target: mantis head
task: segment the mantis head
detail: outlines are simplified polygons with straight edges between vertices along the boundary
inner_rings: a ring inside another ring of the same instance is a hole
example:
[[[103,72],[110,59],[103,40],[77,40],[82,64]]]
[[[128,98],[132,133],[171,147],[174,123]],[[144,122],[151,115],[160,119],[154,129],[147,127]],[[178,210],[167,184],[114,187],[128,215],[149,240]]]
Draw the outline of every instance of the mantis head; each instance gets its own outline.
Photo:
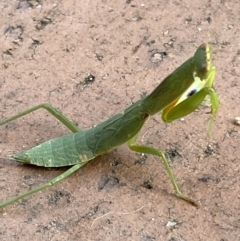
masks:
[[[203,101],[208,94],[211,99],[211,111],[212,117],[209,123],[208,134],[209,134],[216,114],[218,110],[219,104],[218,97],[216,93],[213,88],[216,70],[211,61],[211,49],[210,45],[206,44],[202,44],[197,50],[194,55],[191,59],[192,63],[192,77],[193,81],[191,85],[176,99],[169,105],[163,109],[162,116],[163,121],[169,122],[187,115],[196,110]]]

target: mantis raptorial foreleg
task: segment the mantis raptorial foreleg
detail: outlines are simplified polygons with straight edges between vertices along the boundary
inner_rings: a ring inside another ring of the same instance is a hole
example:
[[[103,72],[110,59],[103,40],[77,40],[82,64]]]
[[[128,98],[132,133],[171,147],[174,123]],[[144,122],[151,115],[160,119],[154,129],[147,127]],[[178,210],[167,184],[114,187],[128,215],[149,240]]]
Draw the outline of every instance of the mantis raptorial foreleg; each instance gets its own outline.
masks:
[[[137,135],[128,141],[128,145],[131,150],[142,153],[154,155],[162,158],[166,170],[176,193],[180,198],[188,202],[197,207],[198,207],[198,205],[195,201],[188,197],[182,194],[175,179],[174,175],[164,152],[155,148],[143,145],[140,145],[136,144]]]

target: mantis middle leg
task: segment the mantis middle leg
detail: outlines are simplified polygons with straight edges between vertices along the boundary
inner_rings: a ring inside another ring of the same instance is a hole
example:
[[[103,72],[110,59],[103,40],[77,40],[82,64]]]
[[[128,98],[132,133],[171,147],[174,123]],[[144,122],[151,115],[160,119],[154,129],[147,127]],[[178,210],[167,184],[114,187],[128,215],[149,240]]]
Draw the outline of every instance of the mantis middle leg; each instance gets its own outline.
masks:
[[[136,152],[144,153],[147,154],[151,154],[162,158],[165,168],[166,169],[170,179],[175,191],[176,191],[177,195],[178,196],[182,199],[197,207],[199,206],[195,201],[188,197],[182,194],[182,193],[179,188],[174,176],[171,168],[165,155],[163,151],[157,149],[152,147],[141,145],[136,144],[137,135],[128,141],[128,145],[130,149]]]

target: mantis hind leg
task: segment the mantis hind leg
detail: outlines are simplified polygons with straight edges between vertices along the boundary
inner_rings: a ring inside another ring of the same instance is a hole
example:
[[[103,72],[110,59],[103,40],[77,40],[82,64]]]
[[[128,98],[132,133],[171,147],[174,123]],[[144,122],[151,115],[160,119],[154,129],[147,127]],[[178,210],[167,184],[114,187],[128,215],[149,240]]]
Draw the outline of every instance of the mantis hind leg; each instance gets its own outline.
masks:
[[[80,130],[77,126],[60,112],[49,104],[45,103],[44,103],[28,109],[2,121],[0,121],[0,126],[8,123],[21,117],[41,108],[45,109],[49,112],[73,132],[79,132]],[[26,192],[21,194],[1,203],[0,204],[0,208],[2,208],[19,200],[30,195],[38,192],[54,185],[60,181],[67,177],[87,163],[88,162],[83,162],[85,163],[76,164],[60,175],[54,178],[46,183]]]
[[[38,192],[54,185],[70,175],[74,172],[78,170],[80,168],[88,162],[86,162],[84,163],[76,164],[60,175],[56,177],[44,184],[30,190],[26,192],[21,194],[1,203],[0,204],[0,208],[2,208],[19,200],[26,197]]]
[[[73,132],[79,132],[80,130],[76,125],[65,116],[58,110],[49,104],[47,103],[43,103],[28,109],[20,113],[9,118],[5,119],[2,121],[0,121],[0,126],[8,123],[19,118],[37,110],[41,108],[45,109],[46,110],[50,113],[66,126],[69,129]]]
[[[166,169],[172,184],[177,195],[178,196],[182,199],[197,207],[198,207],[198,205],[195,201],[188,197],[182,194],[175,179],[174,175],[166,157],[164,153],[164,152],[152,147],[140,145],[136,144],[135,140],[136,142],[137,135],[128,141],[128,145],[130,149],[136,152],[140,152],[142,153],[155,155],[160,157],[164,160],[163,161],[165,168]]]

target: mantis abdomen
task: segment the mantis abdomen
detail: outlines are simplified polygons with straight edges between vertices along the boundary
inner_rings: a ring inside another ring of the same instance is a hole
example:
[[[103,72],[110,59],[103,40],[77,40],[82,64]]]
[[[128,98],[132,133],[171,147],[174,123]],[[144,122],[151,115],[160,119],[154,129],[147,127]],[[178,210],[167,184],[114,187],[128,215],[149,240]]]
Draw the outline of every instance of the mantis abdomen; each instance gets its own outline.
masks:
[[[96,156],[107,153],[117,146],[118,146],[126,142],[139,132],[139,131],[148,117],[144,112],[140,103],[136,102],[122,113],[118,114],[94,127],[86,131],[82,131],[63,136],[50,140],[28,150],[11,156],[13,158],[23,163],[47,167],[52,167],[71,166],[77,164],[84,163],[95,158]]]
[[[86,131],[74,133],[72,134],[66,135],[50,140],[39,145],[29,150],[10,156],[22,163],[30,164],[38,166],[53,167],[69,166],[86,161],[85,158],[87,155],[87,160],[92,160],[95,156],[92,151],[88,148],[86,140],[85,142],[86,137]]]

